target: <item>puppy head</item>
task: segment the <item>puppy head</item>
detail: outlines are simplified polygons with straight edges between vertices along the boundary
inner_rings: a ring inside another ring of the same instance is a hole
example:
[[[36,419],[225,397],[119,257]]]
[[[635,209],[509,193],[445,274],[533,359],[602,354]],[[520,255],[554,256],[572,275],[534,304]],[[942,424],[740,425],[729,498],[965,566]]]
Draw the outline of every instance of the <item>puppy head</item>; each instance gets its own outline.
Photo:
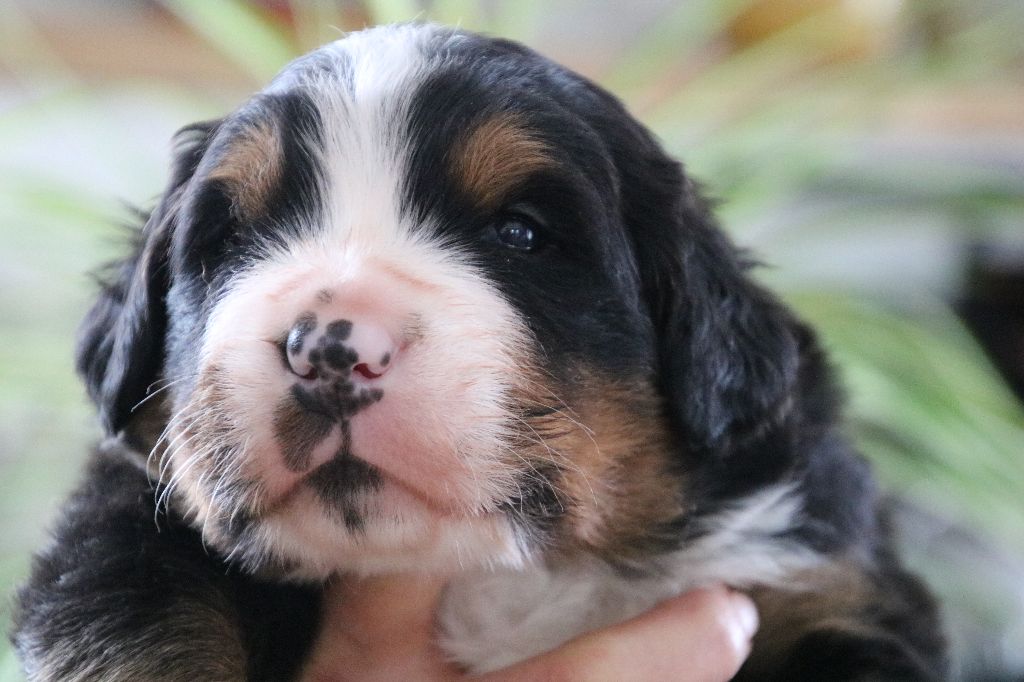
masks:
[[[194,126],[179,134],[170,187],[143,229],[140,247],[120,268],[85,322],[78,364],[109,432],[124,429],[153,388],[171,415],[156,449],[162,494],[190,515],[208,543],[250,568],[317,577],[338,570],[443,570],[486,564],[516,565],[547,553],[586,551],[625,562],[672,546],[687,515],[689,478],[702,463],[723,456],[731,443],[777,419],[793,381],[795,350],[782,313],[743,275],[743,267],[679,168],[608,93],[516,44],[425,26],[403,26],[364,30],[292,63],[268,88],[222,121]]]

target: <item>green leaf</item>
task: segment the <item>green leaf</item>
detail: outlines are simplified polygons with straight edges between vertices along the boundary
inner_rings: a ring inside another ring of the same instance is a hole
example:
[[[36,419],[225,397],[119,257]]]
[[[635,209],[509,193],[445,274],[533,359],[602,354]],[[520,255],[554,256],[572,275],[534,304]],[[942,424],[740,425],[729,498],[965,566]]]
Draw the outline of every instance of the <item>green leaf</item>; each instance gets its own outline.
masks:
[[[209,44],[230,58],[260,85],[272,78],[285,64],[297,55],[297,49],[279,25],[271,22],[252,6],[240,0],[161,0],[162,4],[178,17],[197,34],[203,36]]]
[[[382,24],[406,22],[423,19],[425,14],[418,3],[414,0],[375,0],[365,3],[375,23]]]

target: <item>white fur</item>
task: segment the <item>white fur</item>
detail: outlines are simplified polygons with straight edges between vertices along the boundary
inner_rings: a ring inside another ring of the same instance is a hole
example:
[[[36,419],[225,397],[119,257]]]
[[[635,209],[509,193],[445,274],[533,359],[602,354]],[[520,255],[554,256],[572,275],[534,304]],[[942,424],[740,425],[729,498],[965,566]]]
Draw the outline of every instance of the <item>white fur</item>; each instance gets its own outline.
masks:
[[[530,365],[533,343],[521,316],[460,252],[432,237],[431,225],[413,224],[402,199],[408,152],[405,138],[408,97],[430,66],[421,48],[436,29],[406,26],[369,30],[333,44],[306,59],[322,68],[304,69],[302,60],[271,85],[270,91],[307,86],[324,124],[320,162],[326,170],[322,187],[310,197],[323,205],[324,224],[303,226],[303,237],[272,245],[235,278],[213,307],[201,351],[200,376],[218,387],[214,395],[192,395],[171,432],[171,473],[212,545],[221,543],[208,519],[234,513],[211,494],[210,445],[230,445],[230,476],[260,483],[246,505],[270,510],[258,534],[267,553],[300,562],[299,574],[323,576],[340,569],[368,571],[523,564],[523,550],[508,522],[494,509],[516,491],[519,465],[510,445],[515,419],[509,397]],[[351,420],[352,452],[385,473],[384,488],[359,500],[367,521],[361,531],[351,532],[304,489],[304,477],[332,456],[341,440],[338,429],[315,451],[308,471],[289,471],[273,434],[274,409],[296,380],[283,366],[275,343],[304,311],[315,311],[320,319],[365,319],[404,345],[384,376],[374,381],[384,397]]]
[[[790,486],[777,486],[743,499],[732,508],[709,518],[705,527],[708,533],[676,552],[657,559],[647,577],[627,576],[594,559],[549,568],[535,567],[517,571],[482,572],[452,581],[439,615],[443,650],[454,660],[476,674],[496,670],[548,651],[583,633],[637,616],[661,601],[694,588],[720,582],[739,588],[761,585],[795,588],[788,577],[798,570],[815,567],[822,559],[816,553],[795,541],[782,540],[775,536],[792,528],[800,516],[800,497]]]

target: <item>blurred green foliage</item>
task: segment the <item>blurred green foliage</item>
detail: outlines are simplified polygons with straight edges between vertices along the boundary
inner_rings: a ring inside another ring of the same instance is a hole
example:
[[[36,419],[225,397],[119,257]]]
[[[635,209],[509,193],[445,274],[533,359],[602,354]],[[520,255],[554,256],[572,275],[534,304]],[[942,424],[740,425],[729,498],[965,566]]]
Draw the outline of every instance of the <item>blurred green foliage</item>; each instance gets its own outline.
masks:
[[[1024,413],[948,306],[957,276],[907,278],[930,245],[961,245],[997,231],[1024,231],[1023,163],[986,162],[973,148],[900,147],[893,139],[932,141],[955,137],[921,124],[907,106],[927,116],[944,104],[1007,89],[1024,98],[1024,6],[1013,0],[917,0],[887,3],[899,11],[865,16],[850,7],[885,7],[884,3],[695,0],[669,4],[590,74],[624,99],[721,202],[720,217],[739,241],[773,266],[760,274],[821,331],[852,395],[850,428],[886,484],[951,520],[962,522],[1016,551],[1024,552]],[[197,91],[168,83],[108,82],[97,89],[47,47],[47,41],[17,5],[0,3],[0,68],[12,74],[20,95],[0,109],[0,340],[0,589],[5,592],[27,569],[27,552],[41,541],[43,525],[73,481],[87,442],[98,434],[71,367],[71,343],[92,290],[83,273],[120,251],[114,223],[128,216],[117,200],[145,201],[159,190],[166,161],[165,149],[135,143],[148,137],[117,114],[123,101],[167,135],[184,123],[218,114],[232,105],[231,94]],[[425,7],[411,0],[377,0],[340,7],[328,0],[294,0],[286,5],[290,22],[236,0],[163,0],[165,10],[249,77],[255,89],[292,57],[353,27],[353,15],[370,24],[417,19],[456,24],[542,46],[573,27],[551,26],[551,4],[535,0],[438,0]],[[884,233],[881,249],[912,243],[878,277],[850,265],[864,245]],[[73,153],[91,156],[96,175],[52,172],[46,158]],[[0,648],[0,680],[20,679],[10,651]],[[565,12],[594,23],[593,8],[576,1]],[[836,259],[836,268],[820,267],[823,252]]]

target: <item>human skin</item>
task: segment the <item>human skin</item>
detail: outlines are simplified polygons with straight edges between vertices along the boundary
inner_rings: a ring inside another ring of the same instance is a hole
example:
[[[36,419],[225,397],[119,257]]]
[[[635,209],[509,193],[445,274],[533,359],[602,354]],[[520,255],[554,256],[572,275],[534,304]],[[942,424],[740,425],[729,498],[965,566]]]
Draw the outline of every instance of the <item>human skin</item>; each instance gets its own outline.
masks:
[[[302,676],[303,682],[372,682],[401,679],[413,682],[455,681],[474,682],[582,682],[671,680],[675,682],[725,682],[735,674],[749,653],[751,638],[758,627],[758,615],[751,599],[722,585],[692,591],[663,603],[636,618],[578,637],[551,651],[508,668],[479,676],[467,675],[445,660],[435,643],[434,615],[444,587],[444,578],[389,576],[346,580],[327,588],[322,629]]]

